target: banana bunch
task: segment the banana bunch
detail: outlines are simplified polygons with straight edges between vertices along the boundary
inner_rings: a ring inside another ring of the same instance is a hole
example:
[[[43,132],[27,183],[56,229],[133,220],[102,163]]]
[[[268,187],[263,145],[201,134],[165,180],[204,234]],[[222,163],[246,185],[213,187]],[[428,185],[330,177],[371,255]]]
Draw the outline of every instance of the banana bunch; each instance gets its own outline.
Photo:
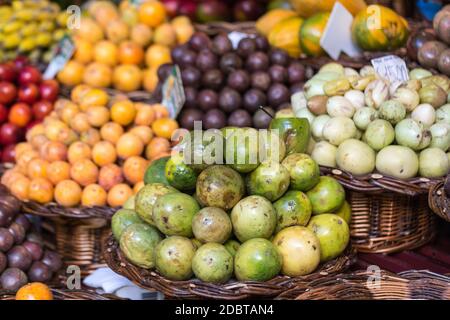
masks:
[[[0,6],[0,61],[13,59],[18,55],[24,55],[29,57],[33,61],[40,61],[49,62],[53,51],[59,40],[65,35],[67,31],[66,27],[68,16],[65,11],[61,11],[59,5],[48,0],[13,0],[10,5],[6,5]]]

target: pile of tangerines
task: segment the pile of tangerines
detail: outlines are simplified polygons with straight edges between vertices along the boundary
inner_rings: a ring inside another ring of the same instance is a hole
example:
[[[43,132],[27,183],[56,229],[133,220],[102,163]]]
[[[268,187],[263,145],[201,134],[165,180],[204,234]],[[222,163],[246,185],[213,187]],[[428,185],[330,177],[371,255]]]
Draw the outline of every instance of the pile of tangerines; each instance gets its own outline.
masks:
[[[60,99],[56,101],[53,112],[38,124],[28,131],[26,141],[16,146],[16,165],[2,176],[1,182],[9,188],[13,194],[22,200],[30,200],[45,204],[54,201],[63,206],[72,207],[80,205],[87,206],[101,206],[108,205],[112,207],[122,206],[126,200],[143,186],[143,177],[150,162],[170,154],[171,143],[170,138],[178,126],[177,122],[169,117],[167,109],[161,104],[152,105],[132,102],[124,96],[109,97],[104,90],[83,84],[75,87],[71,93],[71,99]]]
[[[66,65],[57,76],[58,80],[63,84],[71,87],[83,83],[96,87],[112,87],[124,92],[136,91],[143,88],[148,91],[153,92],[158,82],[157,71],[160,65],[171,62],[170,52],[172,47],[187,42],[195,30],[187,17],[179,16],[168,22],[165,6],[159,1],[144,1],[139,6],[123,0],[118,7],[111,1],[94,1],[88,8],[87,16],[82,18],[78,29],[74,29],[72,35],[76,48],[73,58]]]

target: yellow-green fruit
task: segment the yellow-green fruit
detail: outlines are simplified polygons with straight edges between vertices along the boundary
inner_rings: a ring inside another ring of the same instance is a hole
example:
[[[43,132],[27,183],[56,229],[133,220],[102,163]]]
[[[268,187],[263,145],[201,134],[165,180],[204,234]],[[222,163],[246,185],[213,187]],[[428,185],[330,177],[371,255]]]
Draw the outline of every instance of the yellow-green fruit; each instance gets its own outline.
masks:
[[[23,22],[21,21],[15,20],[4,25],[3,29],[3,33],[8,34],[16,32],[20,30],[23,26]]]
[[[34,19],[35,17],[35,12],[31,9],[22,9],[24,10],[19,10],[15,12],[15,17],[18,19],[25,21],[30,21]]]
[[[344,204],[334,213],[344,219],[348,225],[350,225],[352,216],[352,212],[351,207],[347,201],[344,201]]]
[[[27,52],[31,51],[36,47],[37,43],[36,39],[33,37],[27,37],[20,42],[18,49],[22,52]]]
[[[46,31],[50,32],[54,30],[55,29],[55,25],[54,22],[50,21],[44,21],[39,24],[39,30],[42,31]]]
[[[3,47],[7,49],[12,49],[17,47],[20,43],[21,39],[19,35],[17,34],[10,34],[12,35],[7,35],[3,40]]]
[[[37,34],[38,32],[38,24],[36,23],[30,23],[26,25],[20,30],[22,36],[25,37],[26,37]]]
[[[66,33],[66,30],[62,29],[60,29],[56,30],[53,34],[53,40],[55,41],[59,41],[63,38]]]
[[[47,47],[51,44],[52,40],[52,36],[51,33],[45,32],[37,35],[36,40],[36,44],[39,46],[43,47]]]

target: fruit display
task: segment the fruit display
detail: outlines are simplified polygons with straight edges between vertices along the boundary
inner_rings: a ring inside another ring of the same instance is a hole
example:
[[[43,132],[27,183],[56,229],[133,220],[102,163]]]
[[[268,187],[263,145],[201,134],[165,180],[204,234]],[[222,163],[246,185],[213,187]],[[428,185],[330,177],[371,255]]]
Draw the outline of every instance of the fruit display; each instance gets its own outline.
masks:
[[[340,168],[357,176],[369,174],[376,171],[382,174],[400,179],[406,179],[418,176],[429,178],[437,178],[445,176],[449,172],[450,122],[450,106],[448,98],[450,79],[444,75],[432,75],[428,70],[417,68],[409,71],[409,80],[400,84],[392,83],[376,74],[373,66],[366,66],[359,71],[344,67],[337,63],[330,63],[323,66],[304,86],[304,91],[292,96],[293,112],[297,117],[306,118],[311,126],[312,138],[308,147],[311,157],[321,165]]]
[[[194,121],[202,120],[204,129],[221,128],[226,126],[267,128],[273,113],[277,110],[289,106],[289,95],[301,89],[306,78],[306,68],[299,62],[290,58],[285,50],[271,48],[265,37],[248,38],[241,39],[235,50],[230,40],[226,34],[220,34],[211,39],[204,33],[196,32],[191,38],[187,44],[175,47],[172,51],[173,62],[180,66],[186,101],[183,109],[178,118],[182,128],[193,129]],[[263,111],[259,107],[268,107]]]
[[[185,43],[191,36],[194,29],[188,17],[179,16],[169,21],[164,5],[158,1],[149,1],[137,5],[124,0],[117,7],[114,3],[107,1],[95,1],[88,7],[86,16],[81,17],[80,28],[73,31],[73,39],[76,49],[72,58],[56,76],[63,85],[71,87],[82,83],[99,88],[112,87],[122,92],[129,92],[144,89],[153,93],[158,82],[157,71],[160,65],[171,62],[170,49],[176,45]]]
[[[46,285],[40,282],[32,282],[34,283],[29,283],[20,288],[17,292],[14,300],[53,300],[53,295],[49,287]]]
[[[320,176],[319,166],[310,156],[292,151],[287,153],[283,137],[274,132],[269,144],[251,142],[253,138],[259,141],[263,132],[250,128],[229,127],[221,131],[215,130],[216,139],[223,139],[223,147],[214,156],[215,162],[209,162],[207,149],[200,148],[206,143],[199,142],[200,147],[188,136],[184,136],[173,155],[167,158],[165,166],[155,162],[147,169],[152,172],[163,172],[167,181],[149,179],[127,208],[117,211],[112,219],[112,232],[126,258],[135,265],[145,269],[155,269],[164,277],[171,280],[187,280],[195,277],[205,282],[223,284],[233,277],[240,281],[267,281],[280,274],[292,277],[306,275],[315,271],[320,264],[334,259],[343,253],[349,242],[349,218],[352,210],[346,201],[344,188],[332,177]],[[186,155],[198,151],[199,161],[190,161]],[[235,144],[242,137],[246,143]],[[261,150],[268,151],[264,157]],[[284,121],[293,121],[292,117]]]
[[[334,0],[326,0],[322,1],[308,0],[289,0],[292,6],[300,16],[304,18],[308,18],[319,12],[328,12],[332,10],[334,5],[338,1]],[[364,0],[338,0],[343,5],[354,15],[355,15],[367,7]]]
[[[43,243],[39,235],[34,232],[31,223],[25,214],[20,213],[20,201],[5,191],[3,186],[0,196],[0,289],[14,292],[29,282],[48,282],[52,279],[54,274],[60,270],[62,266],[62,262],[59,256],[55,253],[44,248]]]
[[[117,207],[123,205],[127,199],[143,185],[144,175],[149,162],[170,154],[171,143],[169,139],[178,126],[177,122],[169,118],[167,109],[159,104],[151,105],[133,102],[124,97],[111,99],[105,91],[80,84],[71,91],[71,100],[61,98],[55,102],[55,110],[40,124],[35,125],[26,135],[26,142],[18,144],[15,149],[17,165],[3,174],[2,182],[17,197],[22,200],[30,200],[43,204],[54,202],[62,206],[73,207],[80,205],[87,206],[104,206]]]
[[[1,162],[14,162],[14,148],[17,143],[24,140],[26,131],[36,124],[41,122],[53,109],[53,103],[57,99],[59,92],[59,84],[54,80],[43,80],[41,72],[35,67],[29,64],[27,58],[19,57],[14,60],[0,64],[0,138]]]
[[[48,63],[52,56],[55,48],[58,43],[67,32],[67,25],[68,15],[65,11],[61,11],[57,3],[46,0],[25,0],[19,1],[15,0],[8,4],[0,5],[0,62],[14,59],[17,55],[24,56],[28,56],[31,61],[36,62],[44,61]]]
[[[450,5],[446,5],[434,18],[433,23],[433,28],[424,28],[420,29],[411,36],[408,42],[408,52],[411,57],[416,60],[425,68],[438,70],[445,75],[450,76],[450,50],[448,47],[450,44],[449,30],[450,14]]]

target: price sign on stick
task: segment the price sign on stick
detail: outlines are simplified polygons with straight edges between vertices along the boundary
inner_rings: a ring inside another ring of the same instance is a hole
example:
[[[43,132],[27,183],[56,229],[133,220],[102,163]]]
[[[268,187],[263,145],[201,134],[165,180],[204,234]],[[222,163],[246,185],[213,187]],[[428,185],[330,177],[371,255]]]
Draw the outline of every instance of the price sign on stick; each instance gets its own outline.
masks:
[[[75,46],[71,38],[66,35],[60,41],[46,70],[43,76],[44,79],[53,79],[59,71],[63,69],[72,56],[75,50]]]
[[[371,62],[377,74],[384,78],[389,80],[393,83],[401,82],[400,83],[405,82],[409,80],[409,74],[408,69],[404,60],[397,56],[393,55],[386,56],[374,59]]]
[[[336,2],[334,6],[320,42],[321,47],[329,54],[329,56],[335,60],[339,59],[341,52],[345,53],[351,57],[359,57],[362,53],[361,49],[353,42],[352,37],[351,28],[353,20],[353,16],[340,2]]]
[[[163,85],[162,92],[163,96],[162,103],[168,110],[171,118],[175,119],[179,113],[183,106],[186,100],[182,82],[180,69],[176,64],[172,69],[171,73],[166,80]]]

